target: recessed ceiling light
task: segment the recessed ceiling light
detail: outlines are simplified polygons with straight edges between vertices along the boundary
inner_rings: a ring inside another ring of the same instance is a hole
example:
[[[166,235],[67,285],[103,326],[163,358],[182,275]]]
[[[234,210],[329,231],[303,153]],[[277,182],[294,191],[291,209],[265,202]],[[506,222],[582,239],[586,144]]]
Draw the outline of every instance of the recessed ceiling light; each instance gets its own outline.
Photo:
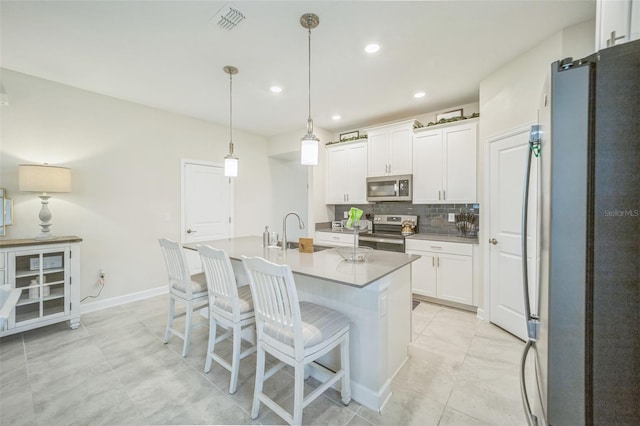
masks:
[[[376,43],[371,43],[365,46],[365,51],[368,53],[372,54],[377,52],[380,50],[380,46]]]
[[[340,120],[341,118],[341,116],[339,115],[333,115],[331,118],[334,120]]]
[[[271,86],[270,88],[271,92],[275,93],[279,93],[282,92],[282,88],[278,86]]]
[[[421,98],[425,96],[427,94],[424,92],[418,92],[414,94],[414,98]]]

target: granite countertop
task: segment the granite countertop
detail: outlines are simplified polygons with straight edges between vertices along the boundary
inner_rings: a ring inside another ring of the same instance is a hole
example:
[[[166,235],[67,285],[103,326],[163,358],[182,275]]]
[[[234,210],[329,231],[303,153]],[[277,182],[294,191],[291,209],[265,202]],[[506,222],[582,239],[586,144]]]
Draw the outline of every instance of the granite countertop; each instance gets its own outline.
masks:
[[[460,237],[447,235],[435,234],[427,234],[424,233],[420,234],[414,234],[405,238],[409,239],[437,241],[458,243],[473,244],[478,244],[479,242],[477,237],[470,238],[466,237]]]
[[[362,263],[352,263],[344,261],[335,248],[320,251],[312,253],[302,253],[295,249],[282,250],[278,248],[262,247],[262,236],[249,236],[235,238],[187,243],[183,245],[186,249],[197,250],[198,245],[208,245],[226,251],[231,259],[241,260],[243,255],[251,257],[258,256],[279,264],[288,264],[294,273],[313,277],[355,287],[364,287],[385,276],[419,259],[420,256],[408,254],[374,250],[366,261]]]

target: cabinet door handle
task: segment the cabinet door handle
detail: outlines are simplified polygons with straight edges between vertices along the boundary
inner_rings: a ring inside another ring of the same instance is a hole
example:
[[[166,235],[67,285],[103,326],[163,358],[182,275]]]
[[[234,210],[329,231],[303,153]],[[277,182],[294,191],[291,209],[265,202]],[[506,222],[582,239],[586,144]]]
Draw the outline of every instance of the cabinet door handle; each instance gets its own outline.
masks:
[[[437,267],[439,267],[439,257],[437,257]]]
[[[444,190],[442,190],[442,199],[445,200],[446,200],[446,191]]]
[[[441,200],[441,195],[442,191],[440,189],[438,192],[438,197],[439,195],[438,199]]]
[[[610,35],[611,37],[610,39],[606,40],[606,43],[607,47],[611,47],[615,45],[617,40],[624,39],[626,35],[616,36],[616,31],[612,31]]]
[[[432,257],[432,267],[435,267],[435,257]]]
[[[189,229],[188,228],[186,232],[188,233],[188,234],[197,232],[197,231]]]

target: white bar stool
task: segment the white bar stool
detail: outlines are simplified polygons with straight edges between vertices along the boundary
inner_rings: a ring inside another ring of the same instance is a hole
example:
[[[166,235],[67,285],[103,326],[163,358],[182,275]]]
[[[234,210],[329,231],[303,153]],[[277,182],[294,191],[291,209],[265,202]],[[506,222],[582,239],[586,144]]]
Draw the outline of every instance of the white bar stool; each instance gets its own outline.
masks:
[[[261,401],[290,424],[301,425],[303,409],[338,380],[342,380],[341,395],[343,404],[347,405],[351,399],[349,360],[349,336],[350,320],[339,312],[319,305],[307,302],[299,302],[291,268],[287,265],[278,265],[259,257],[248,258],[243,256],[243,262],[251,287],[256,315],[257,343],[257,362],[255,388],[251,417],[257,419]],[[264,382],[270,377],[287,364],[294,367],[294,405],[293,414],[289,413],[262,392]],[[320,369],[333,376],[304,398],[305,365]],[[340,345],[340,357],[341,369],[334,373],[315,363],[316,359]],[[277,358],[280,362],[265,373],[265,351]]]
[[[246,328],[253,328],[255,323],[255,315],[249,284],[238,287],[229,257],[224,251],[207,246],[197,246],[204,270],[208,292],[209,304],[209,338],[204,373],[210,372],[213,359],[231,373],[229,393],[236,393],[240,360],[256,351],[255,345],[241,353],[242,330]],[[231,364],[215,353],[215,344],[231,336],[233,340],[233,348]],[[228,330],[216,338],[217,323]]]
[[[192,328],[192,319],[194,311],[207,307],[208,303],[206,281],[204,274],[202,273],[190,275],[185,257],[181,247],[178,243],[161,237],[159,241],[167,268],[169,285],[169,306],[168,319],[163,342],[167,344],[172,333],[184,340],[182,355],[184,358],[188,353]],[[184,334],[173,327],[173,320],[186,314]],[[186,309],[185,313],[175,314],[175,301],[180,301],[185,303]]]

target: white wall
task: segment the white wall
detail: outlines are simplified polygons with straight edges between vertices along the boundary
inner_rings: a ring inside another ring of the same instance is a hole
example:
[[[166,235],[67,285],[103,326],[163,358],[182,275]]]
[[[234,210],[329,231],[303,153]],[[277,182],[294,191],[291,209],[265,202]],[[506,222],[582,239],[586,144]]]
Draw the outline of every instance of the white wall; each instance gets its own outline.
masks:
[[[289,169],[292,175],[288,177],[283,175],[284,179],[295,179],[295,182],[274,182],[274,197],[283,203],[294,207],[288,209],[283,207],[278,203],[274,203],[272,210],[272,220],[271,225],[276,232],[281,232],[283,214],[287,211],[294,210],[304,214],[303,219],[306,226],[305,231],[299,235],[313,237],[315,229],[315,223],[333,220],[334,213],[333,206],[325,205],[325,171],[326,165],[325,144],[331,140],[333,136],[330,132],[314,126],[314,133],[319,140],[319,157],[317,166],[300,166],[300,140],[306,133],[306,128],[302,128],[298,131],[290,132],[274,136],[269,138],[269,156],[278,160],[269,162],[273,166]],[[282,189],[289,188],[289,193],[285,194]],[[295,227],[291,225],[290,230]]]
[[[36,194],[18,192],[17,165],[24,163],[45,163],[68,166],[72,169],[72,193],[54,195],[50,201],[53,218],[52,232],[58,235],[77,235],[82,238],[81,297],[97,293],[95,284],[99,268],[104,268],[107,274],[106,284],[99,301],[166,285],[166,273],[157,240],[160,236],[180,240],[180,162],[182,158],[215,162],[221,162],[228,149],[228,127],[170,113],[2,69],[2,82],[11,104],[1,109],[1,125],[0,184],[14,200],[14,226],[7,227],[5,239],[33,237],[39,233],[38,216],[40,204]],[[235,235],[258,234],[262,232],[261,222],[255,220],[255,212],[270,202],[271,189],[266,138],[234,130],[235,152],[240,159],[240,172],[235,181]]]
[[[538,109],[543,99],[543,88],[548,77],[551,63],[565,57],[571,56],[577,59],[592,53],[595,30],[595,21],[589,21],[566,29],[551,36],[530,50],[502,66],[480,83],[480,116],[478,158],[478,198],[484,206],[489,206],[488,181],[488,145],[487,140],[494,136],[537,122]],[[479,236],[483,282],[488,282],[488,237],[490,213],[486,208],[481,210],[481,223]],[[488,294],[481,298],[480,308],[486,308]],[[478,290],[481,294],[485,293],[485,286],[481,282]]]

